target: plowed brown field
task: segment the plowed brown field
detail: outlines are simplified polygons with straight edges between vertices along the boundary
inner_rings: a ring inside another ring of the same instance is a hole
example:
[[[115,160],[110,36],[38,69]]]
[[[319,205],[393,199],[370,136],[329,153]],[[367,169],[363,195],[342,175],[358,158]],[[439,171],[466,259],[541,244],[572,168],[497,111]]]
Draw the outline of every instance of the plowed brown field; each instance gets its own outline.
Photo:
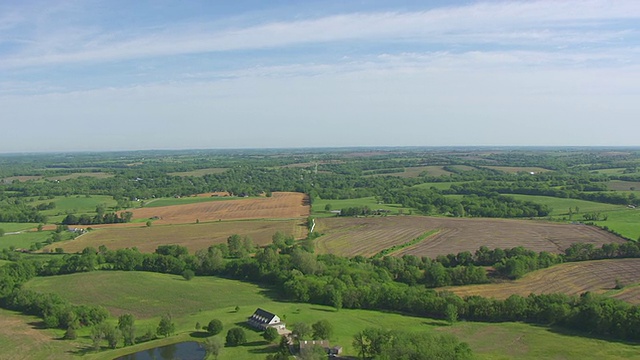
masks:
[[[310,213],[310,208],[306,201],[304,194],[291,192],[274,192],[271,197],[205,202],[191,204],[143,208],[132,210],[134,219],[142,219],[158,217],[154,224],[176,224],[193,223],[198,219],[202,222],[220,220],[254,219],[296,218],[307,217]]]
[[[514,281],[492,284],[460,286],[443,288],[460,296],[479,295],[485,297],[491,297],[503,300],[513,294],[527,296],[531,293],[539,294],[548,293],[563,293],[571,295],[576,295],[588,291],[599,293],[613,291],[617,278],[624,284],[631,284],[640,282],[640,259],[616,259],[612,260],[603,260],[568,263],[557,265],[547,269],[543,269],[526,275],[521,279]],[[640,292],[638,287],[632,287],[627,290],[612,292],[611,296],[636,304],[640,303]]]
[[[468,251],[473,252],[483,245],[491,248],[509,248],[520,246],[536,251],[546,251],[556,253],[562,252],[573,243],[590,243],[598,246],[605,243],[623,243],[625,240],[597,228],[584,225],[561,224],[526,220],[449,218],[411,216],[356,218],[332,218],[316,219],[317,231],[324,234],[317,241],[318,252],[349,256],[361,255],[371,256],[386,248],[408,242],[426,232],[438,229],[438,233],[416,244],[392,253],[397,256],[408,254],[434,258],[439,255]]]
[[[80,251],[86,247],[98,248],[101,244],[112,250],[123,248],[137,247],[141,252],[153,252],[160,245],[175,244],[187,247],[191,253],[200,249],[205,249],[214,244],[226,243],[228,237],[233,234],[246,235],[252,238],[253,242],[258,245],[266,245],[271,243],[273,234],[277,231],[300,238],[305,237],[307,230],[303,220],[254,220],[250,221],[229,221],[192,224],[154,226],[150,227],[143,226],[131,227],[114,227],[95,230],[70,241],[55,243],[45,248],[45,251],[60,247],[66,252],[72,253]]]

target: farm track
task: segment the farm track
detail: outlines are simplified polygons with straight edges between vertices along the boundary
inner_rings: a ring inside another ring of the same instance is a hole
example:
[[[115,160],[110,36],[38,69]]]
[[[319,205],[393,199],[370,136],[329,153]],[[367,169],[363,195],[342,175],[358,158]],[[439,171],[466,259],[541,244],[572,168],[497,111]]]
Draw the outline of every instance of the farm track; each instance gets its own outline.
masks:
[[[324,234],[316,241],[318,252],[323,253],[332,253],[345,256],[371,256],[386,248],[405,243],[428,231],[439,229],[439,233],[411,246],[401,249],[392,255],[397,256],[409,255],[434,257],[465,251],[475,252],[480,246],[486,246],[491,249],[496,248],[510,248],[521,246],[538,252],[543,251],[554,253],[561,253],[573,243],[589,243],[598,246],[607,243],[623,243],[625,240],[597,228],[584,225],[562,224],[528,220],[489,219],[479,218],[448,218],[412,216],[348,218],[327,218],[317,219],[318,232]]]
[[[640,259],[611,259],[560,264],[547,269],[542,269],[526,275],[522,279],[494,284],[460,286],[443,288],[460,296],[467,296],[476,295],[504,299],[514,294],[527,297],[530,293],[540,294],[555,293],[564,293],[570,295],[577,295],[587,291],[604,294],[635,304],[640,304],[640,287],[633,287],[619,291],[614,291],[617,279],[624,284],[632,284],[640,282]]]

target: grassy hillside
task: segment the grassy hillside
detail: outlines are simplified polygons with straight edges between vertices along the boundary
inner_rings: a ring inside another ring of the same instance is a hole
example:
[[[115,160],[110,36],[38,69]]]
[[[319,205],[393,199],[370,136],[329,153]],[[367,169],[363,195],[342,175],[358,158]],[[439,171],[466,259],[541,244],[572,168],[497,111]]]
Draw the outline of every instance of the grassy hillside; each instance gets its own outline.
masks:
[[[310,324],[324,318],[333,324],[335,335],[330,339],[331,343],[343,346],[347,355],[356,355],[351,344],[353,335],[358,331],[371,326],[415,332],[445,332],[454,334],[470,344],[478,359],[538,359],[542,358],[629,359],[637,355],[636,345],[581,337],[570,334],[556,333],[553,329],[516,323],[493,324],[475,323],[458,323],[451,326],[436,320],[372,311],[343,309],[339,311],[323,306],[278,301],[270,290],[255,285],[213,277],[197,277],[189,282],[178,276],[139,272],[94,272],[33,279],[25,286],[30,289],[55,292],[75,303],[95,304],[104,305],[115,314],[127,312],[137,314],[137,328],[142,332],[156,327],[160,316],[167,312],[171,313],[176,324],[177,335],[170,338],[137,345],[129,348],[106,351],[98,354],[88,354],[88,359],[110,359],[124,354],[174,342],[202,339],[200,333],[195,332],[194,323],[206,324],[213,318],[219,318],[224,324],[223,336],[231,326],[242,325],[248,316],[259,306],[280,315],[287,324],[302,322]],[[257,331],[247,330],[248,345],[236,348],[223,348],[220,358],[247,359],[264,359],[270,348]],[[0,333],[0,353],[17,359],[16,351],[6,333]],[[60,348],[52,348],[50,354],[38,353],[29,358],[46,359],[59,353],[63,359],[67,355],[62,348],[67,342],[59,341]],[[80,334],[80,350],[89,345],[89,340],[82,337],[88,331],[82,330]],[[51,333],[37,331],[46,337]]]

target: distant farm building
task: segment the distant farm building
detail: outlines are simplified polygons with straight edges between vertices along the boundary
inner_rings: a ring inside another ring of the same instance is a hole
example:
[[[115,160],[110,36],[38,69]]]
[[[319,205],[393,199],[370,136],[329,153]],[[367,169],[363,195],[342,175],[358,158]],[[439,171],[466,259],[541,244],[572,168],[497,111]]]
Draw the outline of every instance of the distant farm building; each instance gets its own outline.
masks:
[[[328,340],[301,340],[299,343],[301,353],[303,350],[308,349],[315,347],[319,347],[323,349],[328,355],[333,356],[340,355],[343,350],[341,346],[335,346],[331,347]]]

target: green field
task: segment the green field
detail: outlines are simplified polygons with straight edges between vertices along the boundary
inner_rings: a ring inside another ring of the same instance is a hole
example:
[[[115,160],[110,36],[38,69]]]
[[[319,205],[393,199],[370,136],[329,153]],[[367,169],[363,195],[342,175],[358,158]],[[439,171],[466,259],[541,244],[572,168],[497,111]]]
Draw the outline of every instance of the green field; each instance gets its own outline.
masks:
[[[607,182],[607,185],[610,190],[621,191],[633,191],[640,190],[640,182],[615,180],[614,180]]]
[[[37,242],[41,242],[45,240],[50,237],[53,231],[43,231],[39,232],[35,231],[30,231],[26,232],[23,232],[19,234],[14,234],[6,235],[0,238],[0,249],[3,249],[12,247],[25,249],[29,249],[31,245]]]
[[[312,205],[312,215],[322,217],[336,216],[336,214],[326,211],[325,206],[330,203],[332,210],[338,210],[351,207],[360,207],[367,206],[373,210],[381,209],[390,211],[390,215],[396,215],[400,212],[407,214],[413,209],[404,207],[399,204],[379,204],[375,197],[365,197],[363,198],[336,200],[315,199]]]
[[[177,176],[189,176],[200,177],[205,175],[214,174],[220,174],[226,171],[228,169],[226,168],[207,168],[203,169],[200,169],[191,171],[181,172],[176,172],[168,173],[168,175]]]
[[[640,209],[632,209],[622,205],[605,204],[575,199],[568,199],[542,196],[520,195],[510,195],[517,199],[530,201],[551,206],[553,209],[551,216],[561,219],[569,220],[568,212],[570,207],[575,210],[576,205],[581,213],[573,215],[573,221],[584,220],[582,214],[599,212],[609,218],[605,221],[597,221],[596,224],[607,227],[619,233],[625,237],[634,240],[640,239]]]
[[[207,202],[215,201],[234,200],[243,199],[245,198],[231,197],[230,196],[224,197],[199,197],[191,196],[193,197],[169,198],[162,198],[153,200],[146,202],[145,207],[157,207],[179,205]]]
[[[467,182],[430,182],[428,183],[424,183],[413,186],[413,187],[420,188],[425,188],[429,189],[429,188],[433,187],[438,190],[448,190],[453,185],[460,185],[465,183]]]
[[[6,232],[15,232],[32,229],[36,228],[38,224],[32,223],[13,223],[3,222],[1,223],[0,224],[0,229],[2,229]]]
[[[577,218],[574,214],[574,220],[581,219],[581,214],[592,212],[599,212],[612,211],[626,209],[626,207],[621,205],[606,204],[595,202],[576,199],[562,198],[543,196],[513,194],[505,194],[507,195],[523,201],[530,201],[541,204],[550,206],[552,209],[551,216],[568,216],[570,206],[574,211],[577,206],[580,213]]]
[[[637,356],[637,345],[576,336],[570,333],[560,333],[546,327],[534,326],[518,323],[506,323],[496,324],[460,322],[450,326],[436,320],[375,311],[343,309],[339,311],[323,306],[277,301],[270,290],[251,284],[213,277],[197,277],[188,282],[179,276],[140,272],[94,272],[33,279],[25,285],[30,289],[55,292],[75,303],[104,305],[115,315],[126,312],[136,314],[136,325],[140,332],[155,328],[162,314],[170,311],[176,324],[176,335],[170,338],[85,356],[91,359],[107,359],[169,343],[199,339],[194,327],[196,322],[203,324],[214,318],[220,319],[224,325],[223,335],[231,326],[242,325],[258,306],[278,314],[288,324],[303,322],[310,324],[324,318],[333,324],[335,335],[330,339],[331,343],[343,346],[346,355],[356,355],[351,343],[354,334],[367,327],[380,327],[414,332],[450,332],[471,345],[477,359],[535,359],[546,358],[567,359],[571,358],[594,359],[629,359]],[[263,359],[270,350],[258,332],[247,330],[249,345],[235,348],[224,348],[221,353],[221,359]],[[59,353],[68,342],[55,340],[49,354],[34,351],[32,359],[65,358],[68,354]],[[0,333],[0,353],[10,356],[16,352],[15,342],[6,340],[12,332]],[[84,329],[79,332],[79,349],[89,346],[88,331]],[[25,322],[32,321],[30,317],[23,317]],[[49,336],[53,333],[37,332]],[[237,305],[240,309],[237,313],[234,309]]]

